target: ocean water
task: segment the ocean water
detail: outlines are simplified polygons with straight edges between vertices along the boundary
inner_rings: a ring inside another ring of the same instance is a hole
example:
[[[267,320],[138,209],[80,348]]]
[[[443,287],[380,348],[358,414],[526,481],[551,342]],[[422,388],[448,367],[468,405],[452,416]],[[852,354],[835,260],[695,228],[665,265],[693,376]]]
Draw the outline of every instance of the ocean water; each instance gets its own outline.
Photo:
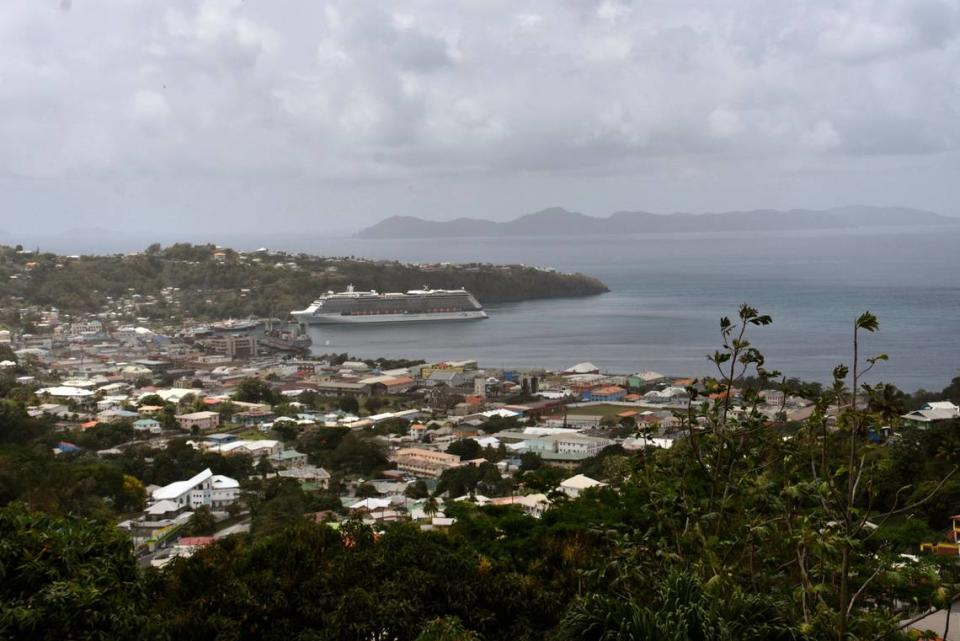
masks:
[[[828,381],[834,365],[851,360],[852,320],[867,309],[879,316],[880,331],[863,339],[866,354],[887,353],[891,361],[881,364],[867,380],[892,382],[909,391],[921,388],[939,390],[960,373],[960,228],[919,228],[777,233],[683,234],[579,238],[399,240],[331,239],[288,241],[286,249],[333,255],[352,255],[417,262],[480,261],[541,265],[598,276],[612,291],[595,297],[547,300],[488,306],[490,320],[461,323],[310,328],[315,353],[348,352],[353,355],[445,359],[476,358],[482,366],[563,368],[587,360],[609,372],[626,372],[651,369],[670,375],[703,375],[711,372],[706,356],[720,345],[719,317],[735,314],[740,303],[745,302],[774,317],[774,325],[751,330],[750,339],[765,352],[768,367],[802,379]]]

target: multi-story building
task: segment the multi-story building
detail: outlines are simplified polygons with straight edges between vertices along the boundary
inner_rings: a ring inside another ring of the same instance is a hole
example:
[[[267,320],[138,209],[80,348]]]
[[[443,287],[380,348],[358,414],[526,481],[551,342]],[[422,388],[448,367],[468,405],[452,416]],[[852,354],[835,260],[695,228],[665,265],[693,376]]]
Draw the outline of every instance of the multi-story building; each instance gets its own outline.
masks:
[[[154,502],[169,501],[179,508],[195,509],[202,506],[206,506],[212,509],[223,509],[236,502],[239,497],[239,484],[237,480],[221,475],[216,475],[208,468],[188,480],[175,482],[155,490],[152,495]]]
[[[420,448],[403,448],[396,451],[392,457],[397,465],[397,469],[418,476],[435,478],[440,476],[443,472],[461,465],[460,456],[452,454]]]
[[[210,411],[201,411],[185,414],[177,415],[176,419],[179,426],[182,430],[192,431],[195,426],[201,431],[204,431],[216,428],[220,423],[220,417],[219,413]]]
[[[541,456],[544,460],[559,461],[578,461],[595,456],[604,448],[612,444],[612,440],[576,434],[551,434],[525,441],[527,450]]]
[[[201,345],[217,354],[224,355],[231,359],[248,359],[257,356],[258,350],[258,341],[257,337],[253,335],[235,334],[225,334],[203,339],[199,341]]]

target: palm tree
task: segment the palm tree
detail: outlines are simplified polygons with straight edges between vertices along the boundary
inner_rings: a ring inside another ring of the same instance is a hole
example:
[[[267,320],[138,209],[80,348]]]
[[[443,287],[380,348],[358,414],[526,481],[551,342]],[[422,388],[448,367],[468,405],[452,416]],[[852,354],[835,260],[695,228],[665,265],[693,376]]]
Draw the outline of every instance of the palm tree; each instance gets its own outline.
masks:
[[[430,496],[425,502],[423,508],[424,514],[431,518],[440,511],[439,504],[435,496]]]
[[[890,423],[906,412],[905,394],[894,385],[881,383],[871,387],[867,387],[868,401],[868,409],[872,412],[877,413],[886,423]]]

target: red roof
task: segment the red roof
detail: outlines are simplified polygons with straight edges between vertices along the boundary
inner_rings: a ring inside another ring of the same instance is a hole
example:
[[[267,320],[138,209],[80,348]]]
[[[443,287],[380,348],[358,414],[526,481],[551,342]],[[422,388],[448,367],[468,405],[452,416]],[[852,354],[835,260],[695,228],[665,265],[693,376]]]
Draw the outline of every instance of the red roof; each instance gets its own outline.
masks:
[[[592,390],[592,395],[608,395],[620,393],[625,391],[624,389],[618,386],[607,386]]]
[[[211,536],[195,536],[191,537],[181,537],[178,542],[178,545],[184,546],[199,547],[209,545],[215,542],[215,537]]]

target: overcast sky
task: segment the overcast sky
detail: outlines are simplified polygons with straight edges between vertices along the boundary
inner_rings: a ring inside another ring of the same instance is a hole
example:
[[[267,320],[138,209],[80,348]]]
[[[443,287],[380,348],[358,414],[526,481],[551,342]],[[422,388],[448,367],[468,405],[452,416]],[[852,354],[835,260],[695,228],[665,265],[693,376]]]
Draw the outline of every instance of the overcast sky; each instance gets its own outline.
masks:
[[[0,230],[34,232],[94,226],[140,232],[160,227],[194,229],[349,231],[395,213],[442,219],[465,215],[504,219],[555,204],[598,216],[622,209],[662,212],[771,207],[823,207],[846,204],[900,204],[960,215],[960,0],[703,0],[621,1],[409,0],[4,0],[0,13]]]

